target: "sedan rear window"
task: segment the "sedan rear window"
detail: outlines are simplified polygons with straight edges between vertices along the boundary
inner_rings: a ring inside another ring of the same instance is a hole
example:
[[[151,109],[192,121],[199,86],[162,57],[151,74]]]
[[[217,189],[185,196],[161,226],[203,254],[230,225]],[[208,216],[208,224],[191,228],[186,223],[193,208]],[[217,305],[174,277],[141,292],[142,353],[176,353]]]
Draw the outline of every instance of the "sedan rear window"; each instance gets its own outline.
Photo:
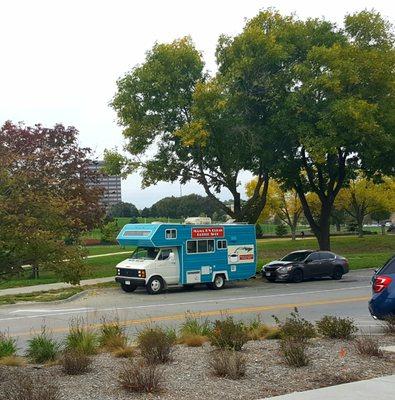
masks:
[[[302,261],[312,252],[293,252],[295,253],[291,253],[282,258],[281,261]]]

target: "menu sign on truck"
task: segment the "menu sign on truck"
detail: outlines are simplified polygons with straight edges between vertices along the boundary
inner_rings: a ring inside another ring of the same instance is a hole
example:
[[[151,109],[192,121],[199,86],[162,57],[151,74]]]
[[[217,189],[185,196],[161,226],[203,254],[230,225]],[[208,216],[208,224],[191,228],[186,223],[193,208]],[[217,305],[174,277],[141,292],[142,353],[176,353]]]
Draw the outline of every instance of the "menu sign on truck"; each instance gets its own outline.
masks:
[[[220,238],[224,237],[224,228],[222,227],[207,227],[205,228],[192,228],[192,238]]]

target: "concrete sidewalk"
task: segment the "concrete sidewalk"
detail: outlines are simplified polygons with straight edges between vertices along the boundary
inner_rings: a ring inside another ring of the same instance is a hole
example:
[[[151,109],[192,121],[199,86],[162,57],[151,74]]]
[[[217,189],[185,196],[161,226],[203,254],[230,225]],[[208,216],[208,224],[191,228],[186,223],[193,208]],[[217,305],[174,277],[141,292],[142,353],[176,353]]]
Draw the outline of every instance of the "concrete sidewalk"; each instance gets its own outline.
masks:
[[[30,286],[18,287],[0,290],[0,296],[22,294],[36,292],[53,290],[66,288],[73,287],[73,285],[66,283],[58,282],[60,283],[44,284]],[[111,282],[114,281],[114,277],[106,277],[104,278],[99,278],[83,280],[80,283],[81,286],[88,285],[93,285],[99,283]]]
[[[260,400],[344,400],[372,400],[376,399],[385,400],[395,400],[395,375],[391,375],[378,378],[328,387],[301,392],[296,392],[289,394],[262,399]]]

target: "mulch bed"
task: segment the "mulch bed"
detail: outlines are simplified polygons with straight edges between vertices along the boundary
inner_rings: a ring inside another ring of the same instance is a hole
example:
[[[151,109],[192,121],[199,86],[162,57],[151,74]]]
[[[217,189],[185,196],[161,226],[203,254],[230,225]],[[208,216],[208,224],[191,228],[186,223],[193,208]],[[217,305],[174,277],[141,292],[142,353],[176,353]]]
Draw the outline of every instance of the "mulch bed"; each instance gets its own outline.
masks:
[[[108,354],[100,354],[95,357],[90,372],[79,376],[68,376],[63,373],[60,366],[40,367],[29,365],[22,367],[0,367],[0,393],[6,391],[8,381],[23,370],[28,373],[41,376],[58,385],[61,400],[115,400],[138,399],[164,399],[168,400],[179,399],[197,400],[206,399],[258,399],[298,391],[302,391],[357,380],[368,379],[385,375],[395,374],[395,354],[388,353],[382,358],[361,356],[356,352],[352,341],[315,339],[311,341],[308,353],[311,359],[310,365],[300,368],[294,368],[285,364],[278,350],[279,345],[277,340],[250,341],[246,344],[242,352],[247,360],[247,372],[244,378],[234,381],[229,379],[214,377],[211,373],[208,364],[213,348],[207,344],[199,348],[191,348],[178,345],[174,348],[173,361],[160,367],[164,374],[164,391],[159,394],[142,395],[127,393],[118,384],[118,374],[122,367],[128,360],[116,358]],[[395,338],[388,336],[380,339],[382,344],[395,345]]]

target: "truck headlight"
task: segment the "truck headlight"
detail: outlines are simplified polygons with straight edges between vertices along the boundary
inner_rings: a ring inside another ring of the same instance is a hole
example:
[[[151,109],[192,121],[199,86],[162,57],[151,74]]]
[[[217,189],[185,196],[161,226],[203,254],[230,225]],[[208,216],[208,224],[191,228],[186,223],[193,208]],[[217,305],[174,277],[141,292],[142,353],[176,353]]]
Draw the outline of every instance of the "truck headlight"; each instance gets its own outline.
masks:
[[[138,270],[138,277],[141,278],[146,278],[146,271],[144,270]]]
[[[121,274],[120,269],[117,269],[117,275],[120,275]]]

